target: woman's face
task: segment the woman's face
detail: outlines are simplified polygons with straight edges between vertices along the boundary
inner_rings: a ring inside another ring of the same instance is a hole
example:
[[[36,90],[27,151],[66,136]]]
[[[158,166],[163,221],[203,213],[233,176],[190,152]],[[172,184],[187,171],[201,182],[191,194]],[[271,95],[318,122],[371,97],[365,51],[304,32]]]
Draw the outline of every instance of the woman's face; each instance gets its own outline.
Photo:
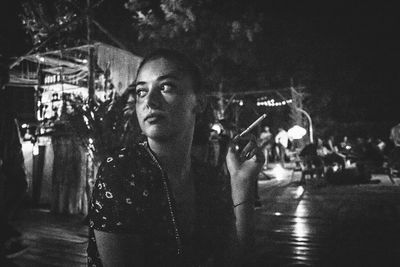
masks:
[[[156,140],[167,140],[173,138],[181,138],[188,134],[192,134],[195,120],[195,114],[194,110],[197,103],[193,87],[192,79],[186,74],[178,69],[175,64],[165,59],[159,58],[148,62],[143,66],[138,74],[135,91],[136,95],[136,112],[141,130],[148,138]]]

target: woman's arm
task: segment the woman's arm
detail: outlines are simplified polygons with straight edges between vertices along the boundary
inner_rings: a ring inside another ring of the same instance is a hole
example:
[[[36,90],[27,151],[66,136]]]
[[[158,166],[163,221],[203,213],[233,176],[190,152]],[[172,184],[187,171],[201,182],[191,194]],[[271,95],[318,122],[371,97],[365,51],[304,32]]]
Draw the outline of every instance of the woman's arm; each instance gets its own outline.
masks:
[[[124,184],[120,174],[116,171],[119,165],[113,165],[118,164],[114,158],[110,157],[100,166],[96,181],[93,189],[91,203],[88,217],[90,224],[90,238],[95,238],[95,243],[90,239],[88,249],[88,258],[96,262],[99,255],[101,261],[104,266],[136,266],[137,262],[141,266],[146,255],[142,254],[143,248],[140,232],[140,227],[137,223],[136,215],[135,211],[136,203],[131,194],[131,190],[124,190]]]
[[[141,266],[145,265],[144,256],[145,256],[142,250],[143,246],[142,240],[137,236],[133,235],[110,233],[97,230],[94,230],[98,250],[102,263],[104,267],[111,266]]]
[[[226,160],[227,160],[227,165],[231,178],[232,195],[233,207],[236,220],[236,233],[240,252],[245,253],[250,250],[251,250],[254,244],[254,231],[255,225],[254,212],[255,188],[254,184],[257,176],[261,170],[265,160],[263,153],[256,145],[255,139],[252,139],[244,148],[242,151],[238,151],[232,146],[229,147]]]
[[[236,228],[236,232],[238,243],[238,247],[241,253],[245,253],[252,249],[254,245],[255,218],[254,217],[254,203],[255,201],[253,193],[249,193],[247,197],[243,198],[236,197],[238,198],[233,197],[234,208],[234,212],[236,220],[235,224]],[[246,199],[241,202],[234,199]],[[254,188],[254,183],[252,187]]]

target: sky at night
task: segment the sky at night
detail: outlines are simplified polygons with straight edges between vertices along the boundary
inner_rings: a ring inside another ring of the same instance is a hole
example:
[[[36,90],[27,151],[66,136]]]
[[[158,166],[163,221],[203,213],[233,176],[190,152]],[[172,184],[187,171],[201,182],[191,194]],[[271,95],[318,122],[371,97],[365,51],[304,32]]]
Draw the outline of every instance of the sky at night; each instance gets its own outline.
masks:
[[[271,28],[266,30],[274,33],[271,38],[289,38],[295,42],[310,42],[309,51],[299,51],[313,57],[317,72],[323,73],[327,83],[339,82],[343,78],[338,73],[349,73],[350,78],[344,82],[347,92],[350,96],[360,100],[361,105],[374,116],[373,120],[379,120],[381,110],[385,116],[392,116],[390,120],[397,121],[396,109],[398,101],[396,97],[399,90],[400,77],[399,73],[400,51],[400,40],[399,35],[400,17],[394,5],[382,3],[373,5],[359,1],[352,4],[338,5],[306,1],[278,1],[274,4],[266,1],[263,8],[266,17],[276,21]],[[19,1],[3,0],[0,5],[1,18],[0,29],[0,53],[7,56],[20,56],[31,48],[29,37],[25,34],[18,16],[19,9],[18,5]]]

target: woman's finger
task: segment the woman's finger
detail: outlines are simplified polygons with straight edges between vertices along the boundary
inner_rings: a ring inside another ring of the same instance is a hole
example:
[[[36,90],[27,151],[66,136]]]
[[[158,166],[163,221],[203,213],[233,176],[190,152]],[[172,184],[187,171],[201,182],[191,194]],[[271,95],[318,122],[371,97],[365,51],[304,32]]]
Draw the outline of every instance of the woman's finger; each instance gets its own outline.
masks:
[[[243,149],[240,154],[240,157],[243,159],[248,159],[251,151],[257,147],[256,140],[252,138],[250,140]]]
[[[264,154],[260,148],[259,147],[255,147],[246,157],[245,160],[247,160],[253,158],[255,155],[255,161],[258,163],[263,163],[265,162],[265,158]]]
[[[245,160],[249,160],[250,159],[256,154],[257,148],[258,147],[254,147],[250,152],[246,154],[245,159]]]

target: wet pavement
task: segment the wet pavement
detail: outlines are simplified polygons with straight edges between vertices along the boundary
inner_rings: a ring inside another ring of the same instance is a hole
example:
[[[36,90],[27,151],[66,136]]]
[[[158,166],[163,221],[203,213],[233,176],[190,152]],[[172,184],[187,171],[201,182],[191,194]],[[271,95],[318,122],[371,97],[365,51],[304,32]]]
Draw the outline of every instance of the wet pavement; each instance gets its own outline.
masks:
[[[357,185],[329,185],[323,181],[309,180],[305,186],[299,186],[300,173],[292,174],[292,170],[274,169],[269,171],[269,176],[275,175],[275,179],[259,181],[259,193],[263,206],[257,210],[255,266],[400,266],[400,179],[395,179],[394,185],[386,175],[373,175],[373,183]]]
[[[262,207],[256,209],[256,248],[254,253],[252,266],[400,266],[400,179],[395,179],[395,185],[384,175],[374,175],[373,179],[376,183],[357,185],[332,186],[321,180],[308,180],[305,186],[299,186],[300,173],[270,165],[271,169],[267,170],[259,181],[259,191]],[[85,266],[86,259],[87,229],[80,217],[55,215],[45,211],[36,210],[27,212],[22,220],[16,222],[30,246],[27,252],[15,258],[14,262],[20,266]]]

